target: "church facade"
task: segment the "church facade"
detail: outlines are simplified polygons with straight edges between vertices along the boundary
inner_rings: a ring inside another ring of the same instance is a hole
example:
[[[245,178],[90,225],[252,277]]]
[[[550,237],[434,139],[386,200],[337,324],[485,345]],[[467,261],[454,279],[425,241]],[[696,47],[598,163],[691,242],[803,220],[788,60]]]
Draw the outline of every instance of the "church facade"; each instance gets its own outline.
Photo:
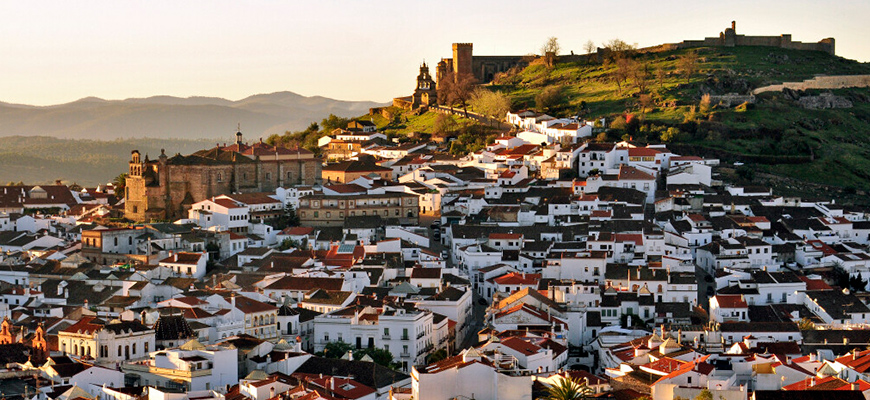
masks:
[[[214,196],[236,193],[269,192],[279,187],[287,187],[299,185],[312,185],[320,181],[321,169],[321,160],[307,149],[271,146],[260,141],[252,145],[245,144],[239,131],[236,143],[229,146],[217,146],[185,156],[180,154],[170,157],[162,151],[157,160],[149,160],[147,155],[143,158],[137,150],[132,151],[125,191],[125,218],[135,221],[170,220],[185,217],[192,204]]]

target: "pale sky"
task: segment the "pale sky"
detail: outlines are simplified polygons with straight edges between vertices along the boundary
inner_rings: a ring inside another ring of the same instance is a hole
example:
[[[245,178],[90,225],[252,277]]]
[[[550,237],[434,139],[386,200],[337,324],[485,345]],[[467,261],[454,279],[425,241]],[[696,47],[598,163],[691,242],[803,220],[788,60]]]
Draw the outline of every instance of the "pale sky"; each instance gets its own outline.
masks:
[[[188,96],[215,96],[236,100],[254,94],[288,90],[308,96],[317,95],[346,100],[384,101],[412,92],[418,65],[424,59],[434,65],[441,57],[450,57],[452,42],[472,42],[477,55],[524,54],[535,52],[549,35],[558,37],[564,51],[580,52],[587,39],[599,44],[615,37],[643,46],[714,36],[736,19],[738,33],[753,35],[793,34],[793,40],[813,42],[835,36],[837,55],[865,62],[870,60],[870,47],[865,41],[870,35],[870,1],[817,1],[717,0],[668,1],[578,0],[552,1],[399,0],[371,1],[358,0],[130,1],[0,1],[0,101],[40,105],[58,104],[89,96],[113,99],[159,95]]]

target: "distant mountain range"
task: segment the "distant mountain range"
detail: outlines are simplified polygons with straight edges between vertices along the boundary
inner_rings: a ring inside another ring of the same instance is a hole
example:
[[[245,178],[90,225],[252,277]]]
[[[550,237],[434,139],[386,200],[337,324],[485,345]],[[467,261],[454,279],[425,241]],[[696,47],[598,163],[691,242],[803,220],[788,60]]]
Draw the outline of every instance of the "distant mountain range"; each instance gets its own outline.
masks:
[[[158,96],[120,100],[106,100],[94,97],[87,97],[70,103],[48,106],[37,106],[14,104],[0,102],[0,137],[17,136],[48,136],[60,138],[110,140],[133,137],[231,140],[238,124],[249,139],[292,130],[301,130],[331,114],[343,117],[353,117],[367,113],[369,108],[385,104],[367,101],[345,101],[316,96],[308,97],[285,91],[266,94],[258,94],[236,101],[210,97],[187,97]]]

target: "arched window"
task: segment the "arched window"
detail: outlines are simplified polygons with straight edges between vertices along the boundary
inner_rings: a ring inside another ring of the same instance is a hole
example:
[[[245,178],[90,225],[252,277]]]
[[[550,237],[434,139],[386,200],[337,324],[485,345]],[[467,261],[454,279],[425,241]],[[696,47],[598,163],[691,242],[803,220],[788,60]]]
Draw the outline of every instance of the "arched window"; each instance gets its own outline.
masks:
[[[78,355],[78,353],[79,349],[77,344],[74,344],[73,347],[73,354]]]
[[[136,343],[133,343],[132,346],[132,354],[135,355],[136,353]]]
[[[122,346],[120,345],[118,345],[117,352],[117,356],[120,357],[122,356]]]
[[[217,174],[216,178],[217,182],[221,182],[222,180],[222,175],[221,173],[217,173]]]

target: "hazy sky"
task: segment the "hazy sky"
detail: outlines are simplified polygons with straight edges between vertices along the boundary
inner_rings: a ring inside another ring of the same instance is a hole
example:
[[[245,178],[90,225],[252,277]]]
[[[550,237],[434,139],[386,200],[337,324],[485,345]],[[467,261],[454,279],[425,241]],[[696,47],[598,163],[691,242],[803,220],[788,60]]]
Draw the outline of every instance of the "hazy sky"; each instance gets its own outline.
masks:
[[[541,1],[407,0],[385,1],[342,0],[148,1],[40,1],[0,1],[0,101],[40,105],[57,104],[88,96],[112,99],[158,95],[223,97],[236,100],[252,94],[289,90],[305,95],[321,95],[340,99],[387,101],[393,97],[411,93],[420,60],[434,62],[451,55],[451,42],[473,42],[475,55],[534,53],[549,35],[558,37],[565,52],[579,52],[587,39],[599,43],[616,37],[643,46],[714,36],[736,19],[738,33],[761,35],[793,34],[793,40],[814,42],[827,37],[836,37],[836,54],[862,61],[870,61],[870,46],[865,41],[870,35],[870,1],[755,0],[751,1],[621,1]]]

